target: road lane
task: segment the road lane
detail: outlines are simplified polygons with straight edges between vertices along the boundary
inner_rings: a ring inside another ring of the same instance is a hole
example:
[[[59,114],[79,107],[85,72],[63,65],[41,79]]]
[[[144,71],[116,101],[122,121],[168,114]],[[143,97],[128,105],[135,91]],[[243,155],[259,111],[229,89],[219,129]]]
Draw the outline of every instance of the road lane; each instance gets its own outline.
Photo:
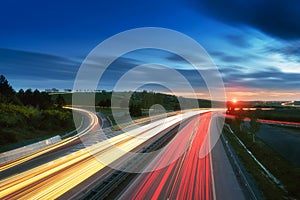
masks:
[[[169,148],[160,155],[152,162],[151,167],[157,168],[160,170],[156,170],[149,173],[140,175],[126,190],[120,197],[120,199],[199,199],[213,199],[214,195],[214,187],[211,174],[211,155],[209,154],[203,158],[199,158],[199,153],[203,144],[206,148],[210,148],[209,143],[211,142],[204,143],[210,125],[211,113],[205,113],[193,120],[180,132],[178,137],[171,142]],[[180,154],[183,154],[176,161],[169,164],[169,161]],[[167,167],[161,168],[166,165]]]
[[[41,149],[37,151],[8,162],[0,164],[0,173],[3,171],[21,164],[38,157],[54,151],[59,150],[63,148],[78,144],[80,142],[80,138],[79,137],[84,135],[94,130],[98,129],[99,124],[98,117],[93,113],[89,111],[82,109],[66,107],[68,109],[72,109],[86,116],[84,122],[85,125],[81,126],[78,131],[78,134],[74,136],[65,139],[59,142]],[[1,173],[0,176],[1,178]]]
[[[88,149],[84,149],[72,154],[37,167],[12,177],[0,181],[0,198],[5,199],[31,199],[35,198],[50,199],[56,198],[80,183],[105,167],[103,163],[108,164],[113,162],[121,157],[129,151],[156,135],[162,128],[165,128],[179,122],[183,119],[199,114],[199,111],[190,113],[178,115],[161,120],[120,135],[114,137],[94,145]],[[95,156],[100,156],[102,163],[95,159]],[[111,144],[115,145],[118,147],[113,149]],[[92,151],[93,155],[89,155]]]
[[[216,197],[217,199],[232,200],[242,200],[246,199],[242,189],[236,176],[232,166],[226,153],[223,145],[220,139],[216,144],[212,151],[212,162],[213,166],[215,183]]]

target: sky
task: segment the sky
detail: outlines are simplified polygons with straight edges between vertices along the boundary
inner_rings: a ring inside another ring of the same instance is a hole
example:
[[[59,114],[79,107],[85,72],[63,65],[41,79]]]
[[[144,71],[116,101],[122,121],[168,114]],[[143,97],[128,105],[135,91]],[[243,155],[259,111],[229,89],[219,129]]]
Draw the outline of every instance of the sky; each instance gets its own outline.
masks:
[[[144,27],[159,27],[171,29],[187,35],[199,43],[208,53],[218,68],[223,79],[228,99],[249,100],[277,101],[300,100],[300,14],[299,10],[300,4],[298,0],[283,1],[279,0],[176,0],[154,1],[130,0],[126,1],[110,0],[61,1],[56,0],[48,1],[36,1],[32,0],[22,1],[13,0],[0,2],[0,73],[6,77],[15,90],[31,88],[43,90],[47,88],[72,89],[77,72],[81,64],[89,53],[99,44],[111,36],[130,29]],[[199,98],[210,98],[205,82],[199,77],[195,73],[182,58],[170,53],[156,50],[141,50],[124,55],[113,62],[100,83],[98,89],[111,90],[116,82],[124,73],[138,65],[149,63],[158,63],[166,65],[184,75],[195,89]],[[146,88],[150,90],[168,92],[164,87],[148,84]],[[176,82],[172,76],[163,76],[163,71],[160,72],[166,82]],[[182,96],[189,96],[183,86]]]

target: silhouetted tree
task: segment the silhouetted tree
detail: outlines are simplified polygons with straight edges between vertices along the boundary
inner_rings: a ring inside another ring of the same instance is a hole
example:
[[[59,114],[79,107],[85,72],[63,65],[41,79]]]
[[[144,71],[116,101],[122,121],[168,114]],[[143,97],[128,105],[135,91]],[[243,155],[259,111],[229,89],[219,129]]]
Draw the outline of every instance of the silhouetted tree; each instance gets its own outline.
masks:
[[[130,104],[129,108],[129,112],[132,117],[137,117],[142,116],[142,112],[141,107],[139,104]]]
[[[175,103],[177,104],[174,104],[173,110],[175,111],[179,111],[180,110],[180,106],[179,103]]]
[[[253,113],[253,114],[250,115],[250,125],[249,130],[252,135],[253,141],[254,144],[256,142],[255,137],[256,137],[256,133],[260,130],[260,125],[257,119],[257,115]]]
[[[111,100],[110,99],[106,99],[105,102],[105,107],[111,107]]]
[[[7,79],[2,75],[0,75],[0,103],[5,103],[20,104],[20,102],[16,95],[16,93],[12,87],[9,83]]]
[[[142,93],[142,107],[146,109],[149,109],[154,103],[155,105],[155,100],[154,93],[152,92],[147,92],[145,89]]]
[[[15,94],[15,92],[10,84],[9,84],[7,79],[2,75],[0,75],[0,93],[6,96],[9,96]]]
[[[23,103],[25,105],[31,105],[31,101],[33,94],[31,89],[27,89],[24,94]]]
[[[98,104],[98,106],[103,107],[111,107],[111,100],[109,99],[104,99],[106,100],[101,100]]]
[[[242,131],[242,125],[244,122],[245,115],[243,110],[241,110],[243,109],[239,110],[235,112],[235,122],[236,126],[239,131]]]
[[[40,109],[48,109],[52,107],[53,107],[54,102],[52,101],[51,97],[48,93],[44,92],[41,92],[40,95],[40,102],[38,102]],[[63,105],[67,104],[64,101]],[[62,98],[64,99],[63,96]]]
[[[17,94],[18,97],[23,104],[24,104],[23,101],[23,99],[25,95],[25,93],[23,89],[20,89],[18,93]]]
[[[45,92],[40,92],[39,90],[35,90],[33,93],[31,89],[27,89],[24,93],[24,90],[20,89],[18,93],[18,97],[22,103],[23,105],[27,106],[29,105],[38,108],[43,109],[41,110],[47,109],[53,107],[53,102],[49,94]]]
[[[31,105],[35,107],[39,107],[40,102],[42,101],[40,91],[36,89],[36,91],[35,89],[32,95],[31,101]]]
[[[55,101],[55,105],[56,104],[58,108],[62,108],[62,105],[63,107],[66,103],[65,100],[61,94],[59,94],[56,99]]]
[[[100,102],[99,100],[98,106],[103,107],[104,107],[105,103],[104,99],[103,101],[102,99]]]

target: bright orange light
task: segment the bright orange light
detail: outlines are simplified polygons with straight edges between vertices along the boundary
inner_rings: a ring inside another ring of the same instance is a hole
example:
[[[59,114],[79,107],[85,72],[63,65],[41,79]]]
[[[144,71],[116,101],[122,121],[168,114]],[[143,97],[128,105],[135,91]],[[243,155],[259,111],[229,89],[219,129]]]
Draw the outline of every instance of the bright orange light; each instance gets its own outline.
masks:
[[[232,101],[233,103],[237,103],[237,99],[233,99]]]

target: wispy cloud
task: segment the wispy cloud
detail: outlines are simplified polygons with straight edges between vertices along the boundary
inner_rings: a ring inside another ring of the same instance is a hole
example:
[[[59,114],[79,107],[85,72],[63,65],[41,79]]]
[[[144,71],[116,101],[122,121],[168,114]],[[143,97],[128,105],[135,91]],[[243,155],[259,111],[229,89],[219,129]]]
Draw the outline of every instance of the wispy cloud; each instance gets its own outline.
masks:
[[[63,57],[54,55],[32,52],[10,49],[6,49],[0,48],[0,63],[1,73],[7,76],[11,80],[11,84],[17,89],[22,88],[34,87],[36,88],[59,87],[57,88],[71,87],[71,84],[74,79],[80,64],[79,62]],[[67,85],[64,83],[68,83]]]
[[[74,79],[77,70],[79,66],[79,63],[70,59],[54,55],[24,51],[17,50],[11,49],[6,49],[0,48],[0,64],[2,73],[7,74],[14,77],[19,77],[25,79],[30,79],[30,78],[47,80],[50,79],[60,79],[67,80]]]
[[[229,43],[235,46],[243,48],[249,48],[253,45],[250,44],[248,37],[247,39],[245,35],[238,34],[240,35],[236,34],[228,34],[224,36],[224,39]]]
[[[300,83],[300,73],[291,73],[283,72],[278,69],[273,67],[263,68],[254,72],[250,72],[246,73],[241,70],[232,70],[232,68],[227,68],[227,71],[221,70],[223,73],[223,78],[227,87],[231,87],[232,88],[236,87],[253,88],[264,90],[268,90],[276,92],[278,90],[283,90],[287,88],[290,90],[298,90]],[[228,70],[232,71],[228,74]]]
[[[235,63],[244,62],[249,59],[249,57],[239,56],[234,56],[227,53],[222,52],[218,51],[214,51],[216,52],[212,52],[211,55],[214,58],[216,58],[220,60],[221,61],[228,63]]]
[[[300,40],[295,41],[282,43],[279,43],[281,44],[271,46],[271,45],[265,47],[265,52],[271,54],[279,54],[283,56],[287,61],[294,62],[298,62],[300,65]]]

